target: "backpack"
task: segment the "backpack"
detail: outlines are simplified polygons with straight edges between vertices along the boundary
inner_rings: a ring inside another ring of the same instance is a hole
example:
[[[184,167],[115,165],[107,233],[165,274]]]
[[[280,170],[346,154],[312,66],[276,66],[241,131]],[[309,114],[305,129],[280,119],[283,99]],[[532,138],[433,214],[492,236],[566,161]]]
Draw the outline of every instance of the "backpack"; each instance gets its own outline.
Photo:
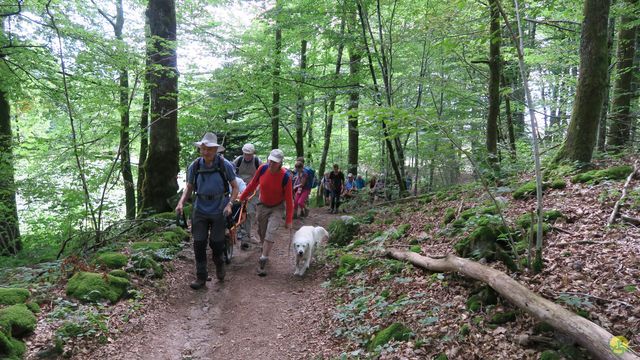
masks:
[[[287,170],[285,170],[285,173],[282,180],[282,187],[283,189],[286,187],[288,180],[289,182],[290,172]],[[265,164],[259,168],[257,176],[258,178],[256,181],[259,181],[259,178],[264,174],[268,168],[268,165]]]
[[[305,185],[305,189],[309,189],[316,188],[318,185],[318,179],[316,175],[315,170],[309,167],[304,167],[304,171],[307,175],[307,181]]]
[[[229,193],[229,181],[226,176],[226,173],[224,165],[224,159],[218,153],[214,162],[214,167],[210,169],[200,169],[200,161],[201,157],[198,158],[192,163],[195,175],[193,188],[195,193],[198,194],[197,187],[198,174],[211,173],[219,173],[222,179],[225,191],[224,196],[227,196]]]
[[[236,170],[236,174],[240,166],[243,159],[243,156],[241,155],[236,158],[233,163],[235,166]],[[258,169],[260,165],[260,161],[257,156],[254,155],[254,166],[257,170]]]

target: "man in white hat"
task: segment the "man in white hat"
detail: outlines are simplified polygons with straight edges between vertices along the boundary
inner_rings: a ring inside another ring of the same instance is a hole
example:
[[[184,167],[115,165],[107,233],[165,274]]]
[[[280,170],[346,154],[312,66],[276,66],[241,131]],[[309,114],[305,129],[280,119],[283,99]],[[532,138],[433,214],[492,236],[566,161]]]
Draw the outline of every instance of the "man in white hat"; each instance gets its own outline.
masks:
[[[235,170],[232,163],[216,153],[224,148],[218,143],[216,135],[208,132],[204,136],[201,141],[193,143],[199,148],[201,156],[190,165],[187,171],[187,182],[185,190],[175,209],[178,214],[182,214],[185,203],[193,191],[196,195],[192,213],[192,232],[196,265],[196,280],[189,285],[194,289],[199,289],[205,286],[208,275],[206,249],[208,242],[213,252],[213,261],[216,267],[216,275],[219,281],[223,281],[225,276],[223,254],[225,243],[226,216],[230,214],[232,209],[232,202],[236,200],[238,193],[238,185],[235,179]]]
[[[242,148],[243,155],[237,157],[234,161],[237,176],[241,178],[247,184],[251,181],[255,174],[261,163],[260,159],[255,155],[255,148],[253,144],[247,142]],[[259,196],[257,194],[250,198],[247,204],[247,218],[242,226],[249,238],[253,237],[251,230],[252,226],[255,221],[256,208]],[[243,238],[241,241],[241,249],[245,250],[249,248],[248,238]]]
[[[281,149],[273,149],[268,158],[268,163],[261,165],[256,174],[240,197],[240,201],[246,201],[256,188],[260,185],[259,202],[257,208],[258,234],[263,245],[259,262],[258,275],[265,276],[266,272],[265,268],[267,263],[269,254],[275,241],[277,231],[282,224],[283,212],[286,212],[285,228],[291,229],[293,220],[293,210],[292,179],[288,170],[282,167],[284,155]]]

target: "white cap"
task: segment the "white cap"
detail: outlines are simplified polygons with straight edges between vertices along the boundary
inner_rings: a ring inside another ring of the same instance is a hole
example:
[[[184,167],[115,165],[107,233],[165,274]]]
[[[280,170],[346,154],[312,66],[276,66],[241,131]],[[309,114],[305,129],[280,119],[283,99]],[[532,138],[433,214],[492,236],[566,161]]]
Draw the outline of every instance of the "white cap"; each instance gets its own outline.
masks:
[[[242,148],[242,152],[245,154],[255,154],[255,148],[253,144],[249,143],[245,144],[244,145]]]
[[[282,163],[284,158],[284,154],[282,150],[278,149],[273,149],[270,153],[268,160],[273,161],[278,163]]]
[[[353,174],[352,173],[348,173],[348,177],[353,177]]]

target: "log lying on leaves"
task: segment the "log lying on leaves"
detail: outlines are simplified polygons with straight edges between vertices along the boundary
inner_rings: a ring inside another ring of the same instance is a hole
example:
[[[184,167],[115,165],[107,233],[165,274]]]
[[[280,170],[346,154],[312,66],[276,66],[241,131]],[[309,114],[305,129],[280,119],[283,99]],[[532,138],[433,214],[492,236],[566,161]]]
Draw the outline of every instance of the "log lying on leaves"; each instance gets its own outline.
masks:
[[[631,181],[639,171],[638,161],[636,161],[632,171],[627,178],[625,183],[623,187],[622,194],[618,201],[615,204],[612,213],[611,213],[606,226],[611,226],[615,220],[618,215],[621,206],[627,195],[627,190]]]
[[[389,249],[386,255],[398,260],[409,261],[414,265],[434,272],[458,272],[474,279],[482,281],[490,286],[503,297],[538,320],[545,322],[561,332],[567,335],[590,352],[596,359],[621,359],[628,360],[640,358],[629,351],[619,355],[614,354],[610,347],[610,341],[614,336],[606,330],[582,317],[536,294],[504,273],[473,261],[449,254],[444,258],[436,259],[419,255],[413,252],[402,251],[395,249]]]

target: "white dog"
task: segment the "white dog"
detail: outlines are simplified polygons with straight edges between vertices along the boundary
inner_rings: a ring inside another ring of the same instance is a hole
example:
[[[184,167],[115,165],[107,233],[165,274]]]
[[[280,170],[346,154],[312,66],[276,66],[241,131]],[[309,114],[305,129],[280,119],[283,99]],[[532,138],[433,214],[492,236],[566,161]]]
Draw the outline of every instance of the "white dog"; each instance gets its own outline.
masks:
[[[326,241],[329,237],[328,232],[323,227],[303,226],[294,234],[294,248],[296,255],[296,262],[294,275],[303,276],[305,272],[309,267],[315,250],[319,246],[322,241]]]

